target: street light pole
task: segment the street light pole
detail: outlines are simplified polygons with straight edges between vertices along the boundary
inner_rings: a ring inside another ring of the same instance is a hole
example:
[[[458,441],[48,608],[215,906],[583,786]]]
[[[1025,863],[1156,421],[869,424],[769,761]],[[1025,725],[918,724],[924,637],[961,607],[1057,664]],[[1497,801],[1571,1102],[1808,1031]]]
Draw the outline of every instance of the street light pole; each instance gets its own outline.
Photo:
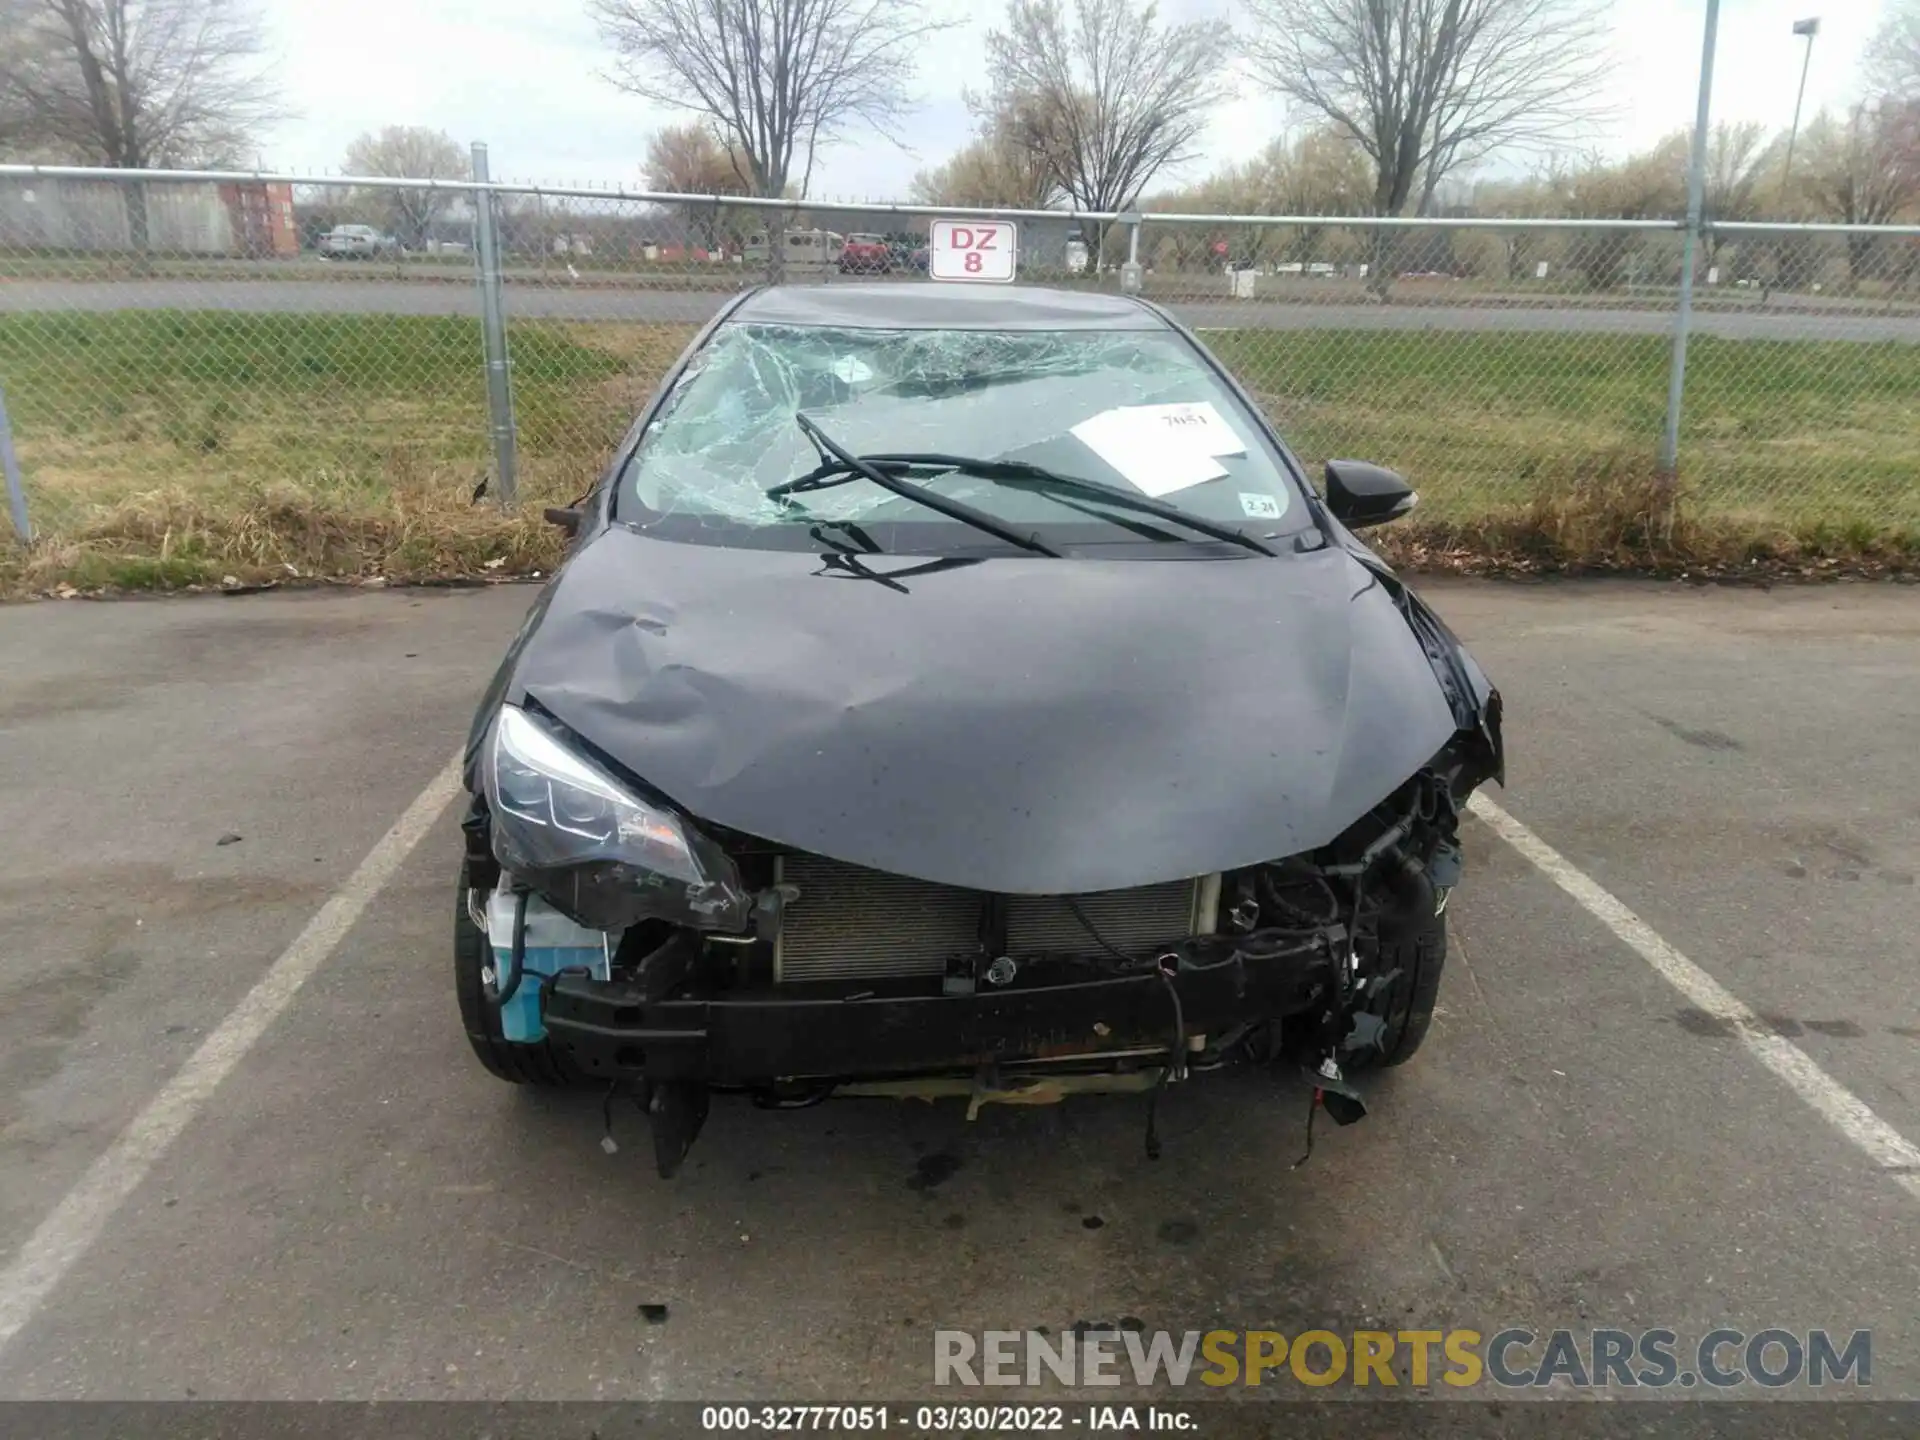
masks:
[[[1813,17],[1797,21],[1792,28],[1793,35],[1804,36],[1807,42],[1803,58],[1803,67],[1796,98],[1796,103],[1783,167],[1782,190],[1782,202],[1785,203],[1798,127],[1800,120],[1813,43],[1819,28],[1819,17]]]

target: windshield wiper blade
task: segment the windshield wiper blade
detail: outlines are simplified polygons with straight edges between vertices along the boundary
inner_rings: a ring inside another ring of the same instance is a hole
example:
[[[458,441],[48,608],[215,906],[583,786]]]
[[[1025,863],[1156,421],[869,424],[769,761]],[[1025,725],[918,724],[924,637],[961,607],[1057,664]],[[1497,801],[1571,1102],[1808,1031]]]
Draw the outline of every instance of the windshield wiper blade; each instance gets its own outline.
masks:
[[[1035,554],[1058,558],[1060,553],[1031,533],[1024,533],[983,511],[892,475],[867,459],[852,454],[830,438],[809,417],[797,412],[796,423],[817,447],[849,470],[894,493]],[[772,499],[791,493],[791,487],[777,486],[767,492]]]
[[[1120,508],[1157,517],[1199,533],[1270,557],[1276,553],[1271,547],[1231,525],[1207,519],[1148,496],[1086,478],[1060,473],[1022,460],[988,459],[933,452],[872,453],[858,458],[878,470],[929,468],[949,470],[976,477],[1039,489],[1064,491],[1092,497]],[[813,471],[771,488],[767,493],[774,498],[844,483],[853,477],[846,461],[824,462]]]
[[[833,548],[844,549],[844,544],[830,541],[823,531],[830,528],[839,530],[851,537],[861,552],[872,554],[884,553],[882,548],[856,521],[822,518],[814,521],[809,530],[810,535],[822,544]]]
[[[1083,477],[1057,472],[1030,462],[1009,459],[989,460],[965,456],[934,454],[899,455],[889,454],[867,457],[882,463],[890,461],[943,465],[972,476],[1018,484],[1025,483],[1037,488],[1066,490],[1098,498],[1117,507],[1159,517],[1217,539],[1271,556],[1277,552],[1231,525],[1198,516],[1150,496]]]

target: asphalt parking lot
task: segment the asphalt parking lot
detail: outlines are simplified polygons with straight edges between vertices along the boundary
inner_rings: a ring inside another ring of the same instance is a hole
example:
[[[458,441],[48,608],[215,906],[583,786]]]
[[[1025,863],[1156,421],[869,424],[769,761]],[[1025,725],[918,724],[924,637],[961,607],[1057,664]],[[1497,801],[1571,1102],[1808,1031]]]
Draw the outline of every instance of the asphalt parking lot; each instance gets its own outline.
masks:
[[[1920,847],[1920,604],[1911,588],[1846,585],[1768,591],[1634,584],[1433,584],[1423,587],[1506,692],[1510,771],[1494,802],[1563,861],[1562,883],[1476,818],[1436,1032],[1415,1062],[1374,1084],[1372,1118],[1346,1131],[1324,1124],[1300,1168],[1307,1093],[1294,1077],[1236,1072],[1175,1089],[1161,1112],[1166,1158],[1146,1161],[1137,1096],[982,1114],[856,1100],[780,1115],[721,1100],[680,1178],[656,1180],[638,1114],[615,1114],[619,1153],[603,1153],[598,1099],[519,1093],[488,1078],[468,1054],[449,988],[449,923],[458,839],[447,774],[480,688],[534,593],[522,587],[26,605],[0,609],[0,1396],[38,1398],[903,1398],[929,1389],[932,1328],[1052,1328],[1135,1317],[1150,1329],[1572,1326],[1872,1329],[1874,1394],[1920,1399],[1920,1012],[1912,965]],[[1747,1010],[1731,1019],[1684,989],[1702,972]]]

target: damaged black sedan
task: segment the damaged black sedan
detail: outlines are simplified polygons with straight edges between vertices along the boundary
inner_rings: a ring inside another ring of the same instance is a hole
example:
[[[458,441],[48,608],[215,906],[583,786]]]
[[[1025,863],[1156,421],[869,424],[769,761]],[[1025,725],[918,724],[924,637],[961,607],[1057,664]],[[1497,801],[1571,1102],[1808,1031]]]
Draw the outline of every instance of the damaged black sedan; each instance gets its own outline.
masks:
[[[720,1089],[784,1107],[850,1094],[1032,1103],[1092,1089],[1145,1092],[1235,1062],[1304,1064],[1334,1119],[1361,1114],[1352,1072],[1410,1058],[1427,1032],[1441,980],[1461,806],[1502,764],[1499,696],[1448,629],[1352,532],[1406,513],[1415,495],[1397,475],[1359,462],[1329,461],[1322,493],[1243,391],[1193,336],[1151,304],[1102,294],[917,284],[770,288],[738,299],[692,343],[585,504],[549,515],[574,533],[568,557],[536,602],[479,708],[467,753],[466,851],[455,912],[458,1005],[478,1059],[504,1080],[632,1093],[648,1112],[661,1173],[673,1173]]]

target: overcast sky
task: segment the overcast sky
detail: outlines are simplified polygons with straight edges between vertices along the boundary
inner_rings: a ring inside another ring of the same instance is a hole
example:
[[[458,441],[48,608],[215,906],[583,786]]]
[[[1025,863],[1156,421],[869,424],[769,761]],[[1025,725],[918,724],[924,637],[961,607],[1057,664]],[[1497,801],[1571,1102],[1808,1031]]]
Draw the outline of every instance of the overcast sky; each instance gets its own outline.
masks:
[[[441,128],[462,142],[487,140],[495,177],[541,182],[636,186],[646,137],[676,115],[650,107],[598,78],[605,55],[581,7],[566,0],[263,0],[288,106],[296,115],[265,138],[260,159],[265,166],[308,173],[336,172],[354,135],[387,123]],[[1722,0],[1713,98],[1715,119],[1754,120],[1782,129],[1790,122],[1805,41],[1791,34],[1792,22],[1813,13],[1822,17],[1807,88],[1806,115],[1847,102],[1862,49],[1887,0]],[[1613,152],[1640,148],[1692,122],[1706,0],[1613,0],[1616,121],[1594,141]],[[917,169],[937,163],[968,139],[970,126],[960,88],[982,70],[981,35],[999,12],[980,8],[964,30],[940,40],[940,61],[920,76],[921,107],[899,138],[905,148],[865,138],[823,153],[812,190],[816,198],[901,198]],[[1218,113],[1190,176],[1251,155],[1289,124],[1285,110],[1243,81],[1239,98]],[[1236,15],[1219,0],[1169,0],[1163,13]],[[924,0],[937,8],[960,0]]]

